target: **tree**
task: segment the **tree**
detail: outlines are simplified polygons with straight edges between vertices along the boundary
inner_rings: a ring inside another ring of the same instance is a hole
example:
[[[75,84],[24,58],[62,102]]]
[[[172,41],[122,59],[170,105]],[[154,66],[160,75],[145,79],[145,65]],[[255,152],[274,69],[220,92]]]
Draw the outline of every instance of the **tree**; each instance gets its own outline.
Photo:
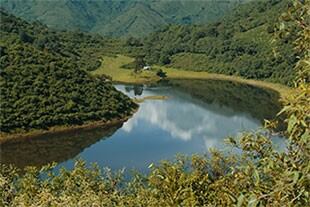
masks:
[[[134,65],[134,72],[137,73],[144,67],[146,63],[145,64],[144,58],[143,56],[139,56],[135,58]]]
[[[2,46],[0,46],[0,57],[5,56],[7,54],[6,47]]]
[[[161,69],[159,69],[156,73],[156,75],[160,77],[160,78],[164,78],[167,77],[166,72],[165,72]]]
[[[141,43],[139,39],[133,37],[129,37],[126,41],[126,45],[128,46],[139,47],[144,45]]]
[[[162,54],[161,55],[159,61],[161,64],[165,65],[170,63],[171,61],[169,55],[166,53]]]
[[[22,30],[19,32],[19,34],[20,40],[25,43],[32,43],[33,42],[33,38],[27,34],[27,33]]]

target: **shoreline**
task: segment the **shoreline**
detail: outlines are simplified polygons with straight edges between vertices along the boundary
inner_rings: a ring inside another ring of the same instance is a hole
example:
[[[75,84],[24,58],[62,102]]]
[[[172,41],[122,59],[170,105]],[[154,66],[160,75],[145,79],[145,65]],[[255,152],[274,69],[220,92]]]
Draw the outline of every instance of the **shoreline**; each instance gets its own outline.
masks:
[[[111,57],[103,56],[104,64],[99,68],[91,73],[92,75],[99,76],[104,74],[111,77],[113,83],[128,84],[149,84],[156,83],[162,79],[156,75],[156,70],[160,69],[166,72],[167,77],[164,79],[168,80],[179,79],[210,80],[234,81],[242,84],[246,84],[265,89],[273,90],[279,93],[281,99],[285,98],[285,97],[295,90],[287,86],[278,83],[274,83],[262,80],[246,79],[240,76],[226,75],[224,74],[210,73],[206,71],[194,71],[178,68],[169,67],[156,65],[152,65],[153,70],[147,71],[143,71],[138,74],[133,74],[131,70],[122,68],[122,66],[131,62],[135,59],[124,55],[116,55],[115,57]]]
[[[158,95],[155,95],[151,96],[147,96],[140,98],[135,98],[132,100],[136,103],[142,103],[148,100],[165,100],[169,98],[168,96]]]
[[[209,73],[207,77],[175,77],[167,78],[167,80],[210,80],[229,81],[236,82],[241,84],[250,85],[256,87],[263,88],[261,89],[271,90],[275,91],[279,93],[281,99],[287,97],[289,93],[293,92],[293,89],[281,84],[264,81],[251,79],[245,79],[241,77],[236,76],[232,76],[220,74],[217,74]]]
[[[272,90],[279,93],[279,101],[284,101],[282,100],[295,90],[287,86],[278,83],[274,83],[261,80],[248,79],[238,76],[234,76],[222,74],[210,73],[203,71],[199,72],[195,71],[190,71],[179,69],[163,67],[164,66],[153,66],[156,68],[162,69],[168,76],[163,80],[206,80],[233,81],[241,84],[245,84],[264,89],[268,90]],[[108,121],[89,121],[81,125],[57,126],[53,126],[46,130],[39,129],[35,129],[24,133],[23,132],[15,133],[0,133],[0,144],[10,141],[15,141],[21,139],[30,139],[45,135],[56,133],[62,133],[69,132],[80,129],[92,129],[102,127],[112,127],[122,123],[126,121],[134,115],[139,108],[133,110],[131,114],[125,117]],[[119,79],[116,77],[112,77],[112,83],[127,84],[149,84],[156,83],[162,79],[158,78],[146,79],[141,78],[129,79],[126,80],[121,78]],[[140,103],[146,100],[132,100],[136,103]],[[165,98],[156,98],[157,99],[167,99]]]
[[[112,78],[112,82],[116,84],[149,84],[156,83],[160,80],[207,80],[231,81],[236,82],[242,84],[250,85],[256,87],[262,88],[267,90],[271,90],[275,91],[279,93],[281,99],[285,98],[286,97],[295,90],[287,86],[278,83],[274,83],[266,81],[260,80],[251,79],[247,79],[237,76],[232,76],[223,74],[219,74],[204,72],[189,71],[185,71],[187,75],[182,75],[182,71],[175,71],[171,74],[171,70],[177,70],[179,69],[163,69],[163,71],[167,72],[167,78],[156,80],[151,81],[149,80],[144,81],[140,80],[118,80],[117,77],[114,81]]]
[[[53,126],[46,130],[38,129],[34,129],[34,130],[23,133],[0,133],[0,144],[3,144],[9,142],[16,142],[20,140],[29,139],[34,139],[41,136],[46,135],[71,132],[79,129],[88,130],[99,128],[108,128],[116,126],[120,124],[122,124],[131,118],[138,110],[138,108],[134,110],[133,110],[131,114],[125,117],[118,119],[113,119],[109,121],[90,121],[85,123],[81,125],[59,126]]]

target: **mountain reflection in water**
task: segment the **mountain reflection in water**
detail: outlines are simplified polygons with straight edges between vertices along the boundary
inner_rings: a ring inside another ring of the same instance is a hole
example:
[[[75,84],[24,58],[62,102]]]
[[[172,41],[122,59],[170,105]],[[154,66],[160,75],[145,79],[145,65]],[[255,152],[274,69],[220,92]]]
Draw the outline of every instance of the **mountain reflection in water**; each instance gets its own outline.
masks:
[[[18,167],[23,168],[27,166],[41,166],[47,164],[51,162],[55,162],[60,163],[73,158],[82,152],[85,148],[89,147],[100,140],[108,137],[112,135],[117,129],[121,127],[121,123],[119,126],[115,126],[108,129],[106,128],[84,129],[79,129],[74,131],[66,132],[60,132],[52,134],[38,136],[34,138],[30,139],[16,140],[11,141],[0,144],[0,162],[6,164],[13,164]]]
[[[247,114],[237,115],[233,115],[229,108],[220,108],[215,105],[208,104],[204,107],[200,105],[193,103],[184,96],[172,96],[172,94],[164,94],[170,97],[168,101],[146,101],[141,108],[139,113],[135,116],[122,127],[123,130],[129,133],[137,127],[140,122],[147,122],[169,133],[173,138],[180,139],[184,141],[188,141],[195,137],[198,138],[202,138],[207,142],[206,147],[211,147],[209,143],[215,143],[216,140],[229,134],[236,134],[241,131],[256,128],[260,121],[250,118]],[[207,107],[213,110],[205,110],[205,107]]]
[[[210,147],[224,148],[224,140],[228,135],[235,136],[245,131],[254,131],[261,127],[264,118],[273,118],[280,108],[278,101],[278,94],[274,92],[226,81],[186,81],[177,80],[148,87],[136,85],[116,85],[117,89],[132,97],[142,98],[148,96],[168,96],[166,100],[154,99],[146,99],[140,105],[138,112],[118,129],[112,129],[108,132],[104,131],[94,134],[90,131],[83,135],[79,132],[62,137],[48,137],[0,146],[2,150],[1,155],[1,162],[14,163],[20,166],[33,165],[41,165],[53,161],[61,162],[59,166],[72,167],[74,158],[80,157],[88,162],[96,162],[100,166],[114,169],[133,168],[146,172],[150,163],[157,162],[163,159],[173,159],[177,153],[188,155],[206,153]],[[283,140],[279,138],[274,138],[274,143],[283,145]]]

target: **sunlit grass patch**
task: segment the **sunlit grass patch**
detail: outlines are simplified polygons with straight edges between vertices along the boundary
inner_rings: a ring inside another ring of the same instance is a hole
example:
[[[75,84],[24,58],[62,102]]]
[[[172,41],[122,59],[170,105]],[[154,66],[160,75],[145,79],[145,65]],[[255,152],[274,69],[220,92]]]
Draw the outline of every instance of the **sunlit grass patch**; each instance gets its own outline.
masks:
[[[92,72],[91,74],[96,75],[106,75],[111,77],[113,82],[132,83],[140,83],[155,82],[159,80],[160,79],[156,74],[154,71],[142,71],[138,73],[136,73],[132,70],[122,68],[122,66],[132,62],[134,61],[134,58],[129,57],[121,55],[118,55],[115,57],[102,56],[102,64],[100,68]]]

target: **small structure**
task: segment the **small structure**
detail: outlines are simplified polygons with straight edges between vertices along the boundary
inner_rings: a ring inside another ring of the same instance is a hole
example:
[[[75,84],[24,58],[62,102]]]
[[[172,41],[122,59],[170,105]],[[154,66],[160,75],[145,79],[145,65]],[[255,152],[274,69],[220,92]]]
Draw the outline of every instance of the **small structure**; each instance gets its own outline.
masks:
[[[143,67],[143,70],[151,70],[151,66],[147,65]]]

